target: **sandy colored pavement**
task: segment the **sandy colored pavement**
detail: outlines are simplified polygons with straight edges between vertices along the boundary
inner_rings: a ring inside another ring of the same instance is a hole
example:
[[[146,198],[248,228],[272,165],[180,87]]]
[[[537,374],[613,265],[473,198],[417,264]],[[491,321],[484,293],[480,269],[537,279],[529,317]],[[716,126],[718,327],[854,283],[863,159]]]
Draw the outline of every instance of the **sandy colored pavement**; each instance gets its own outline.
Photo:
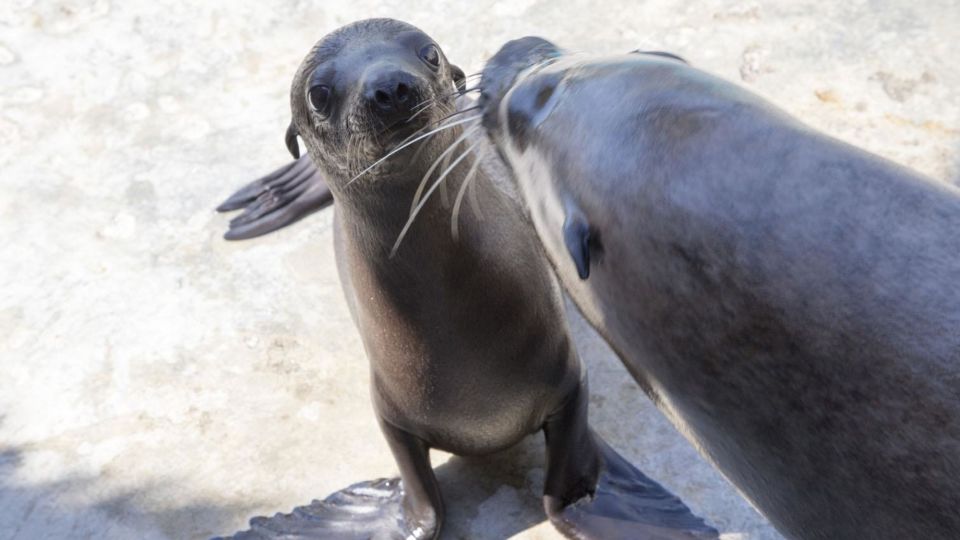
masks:
[[[956,179],[960,144],[960,5],[955,0],[814,2],[798,1],[675,1],[329,2],[236,0],[231,2],[7,0],[0,2],[0,540],[204,538],[242,528],[251,515],[285,511],[358,480],[396,474],[369,407],[366,360],[344,303],[334,268],[329,211],[261,240],[230,244],[219,239],[227,220],[211,209],[235,187],[289,159],[283,144],[291,76],[308,48],[327,31],[358,18],[388,15],[415,23],[436,38],[452,59],[472,73],[507,39],[536,33],[571,48],[602,52],[649,48],[678,52],[696,65],[752,88],[817,128],[948,182]],[[662,417],[583,322],[574,318],[579,348],[591,371],[592,421],[612,444],[653,477],[674,490],[731,539],[772,540],[778,535]],[[469,460],[434,454],[450,511],[444,539],[558,538],[541,511],[542,446],[539,437],[501,455]]]

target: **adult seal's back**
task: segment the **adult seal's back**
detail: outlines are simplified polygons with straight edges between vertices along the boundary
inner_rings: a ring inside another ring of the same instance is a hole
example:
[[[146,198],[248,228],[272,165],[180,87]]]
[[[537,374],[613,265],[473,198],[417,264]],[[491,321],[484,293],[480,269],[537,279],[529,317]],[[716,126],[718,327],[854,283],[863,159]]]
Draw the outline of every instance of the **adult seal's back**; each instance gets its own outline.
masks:
[[[810,129],[752,94],[673,59],[643,54],[598,58],[568,56],[543,39],[527,38],[508,44],[489,62],[483,76],[485,126],[514,173],[537,231],[563,283],[588,320],[603,334],[635,377],[672,421],[787,537],[802,539],[960,539],[960,192]]]
[[[559,289],[515,200],[503,196],[471,151],[456,150],[463,143],[474,149],[483,141],[475,118],[454,112],[455,83],[464,74],[448,62],[432,38],[400,21],[377,19],[351,24],[323,38],[306,57],[293,81],[291,95],[293,118],[287,141],[295,157],[298,153],[297,135],[305,142],[311,162],[292,165],[265,182],[268,203],[272,186],[315,186],[318,204],[321,184],[335,198],[334,238],[340,279],[370,362],[375,413],[398,466],[401,480],[362,482],[287,515],[254,519],[240,538],[373,538],[413,540],[438,537],[444,517],[441,490],[428,459],[431,448],[467,455],[497,452],[542,429],[547,446],[544,507],[559,530],[575,538],[614,539],[710,539],[718,536],[675,497],[634,468],[591,431],[587,422],[588,393],[585,376],[567,329]],[[432,195],[443,184],[460,198],[472,186],[484,219],[465,204],[455,237],[450,226],[452,209]],[[308,189],[281,187],[270,215],[292,216],[285,209]],[[277,224],[252,216],[249,224],[266,223],[256,234]],[[244,191],[234,200],[251,202],[250,193]],[[472,132],[460,126],[473,122]]]

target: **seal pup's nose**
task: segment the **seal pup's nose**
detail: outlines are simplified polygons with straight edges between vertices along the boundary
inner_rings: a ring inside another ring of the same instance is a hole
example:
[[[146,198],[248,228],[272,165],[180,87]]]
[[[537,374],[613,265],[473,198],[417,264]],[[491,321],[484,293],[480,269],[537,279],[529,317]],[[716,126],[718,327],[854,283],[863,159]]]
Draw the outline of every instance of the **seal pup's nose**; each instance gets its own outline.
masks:
[[[419,89],[416,79],[413,75],[405,71],[394,68],[387,68],[373,72],[365,86],[364,95],[372,111],[386,123],[409,117],[418,101]]]

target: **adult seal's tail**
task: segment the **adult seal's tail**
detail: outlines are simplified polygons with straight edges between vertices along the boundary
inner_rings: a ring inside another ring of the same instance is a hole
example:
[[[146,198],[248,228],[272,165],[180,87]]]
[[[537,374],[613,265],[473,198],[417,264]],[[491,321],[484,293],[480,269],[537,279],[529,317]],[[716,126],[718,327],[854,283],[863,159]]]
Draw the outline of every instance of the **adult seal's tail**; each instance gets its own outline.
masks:
[[[374,411],[400,471],[400,479],[363,482],[288,514],[251,520],[251,528],[236,538],[324,538],[431,539],[439,535],[444,517],[443,498],[428,457],[431,447],[463,455],[490,453],[505,448],[542,429],[547,446],[544,507],[557,528],[575,539],[715,539],[718,535],[675,497],[629,464],[588,428],[586,377],[567,329],[559,289],[515,200],[503,195],[476,153],[484,142],[476,116],[456,107],[455,82],[463,78],[430,37],[408,24],[383,18],[353,23],[323,38],[306,57],[291,85],[292,127],[287,141],[296,155],[300,136],[316,169],[303,162],[278,176],[303,177],[302,183],[321,176],[335,199],[334,237],[338,269],[348,303],[370,360]],[[459,195],[471,188],[486,220],[468,206],[459,215],[458,235],[450,234],[451,208],[431,195],[442,183]],[[245,204],[259,187],[238,196],[236,204]],[[273,185],[274,178],[257,185]]]
[[[513,172],[539,236],[564,285],[588,319],[619,354],[633,376],[675,424],[790,539],[960,539],[960,191],[814,131],[748,92],[670,58],[643,53],[608,57],[568,56],[542,39],[528,38],[509,44],[488,63],[483,79],[484,124]]]

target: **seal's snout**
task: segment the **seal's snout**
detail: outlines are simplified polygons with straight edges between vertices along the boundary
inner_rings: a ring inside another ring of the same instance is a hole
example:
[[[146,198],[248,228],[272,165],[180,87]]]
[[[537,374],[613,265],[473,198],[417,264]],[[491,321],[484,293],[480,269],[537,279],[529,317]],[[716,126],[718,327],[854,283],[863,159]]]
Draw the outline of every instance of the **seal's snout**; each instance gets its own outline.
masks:
[[[482,91],[480,101],[484,116],[484,126],[488,129],[492,129],[496,126],[497,118],[497,110],[504,96],[516,80],[517,76],[526,69],[560,55],[561,51],[556,45],[542,38],[530,36],[507,42],[488,62],[483,71],[481,82]]]
[[[391,67],[386,67],[375,71],[368,76],[364,91],[364,96],[372,111],[386,124],[391,124],[400,120],[406,120],[411,114],[422,92],[416,78],[408,72]]]

